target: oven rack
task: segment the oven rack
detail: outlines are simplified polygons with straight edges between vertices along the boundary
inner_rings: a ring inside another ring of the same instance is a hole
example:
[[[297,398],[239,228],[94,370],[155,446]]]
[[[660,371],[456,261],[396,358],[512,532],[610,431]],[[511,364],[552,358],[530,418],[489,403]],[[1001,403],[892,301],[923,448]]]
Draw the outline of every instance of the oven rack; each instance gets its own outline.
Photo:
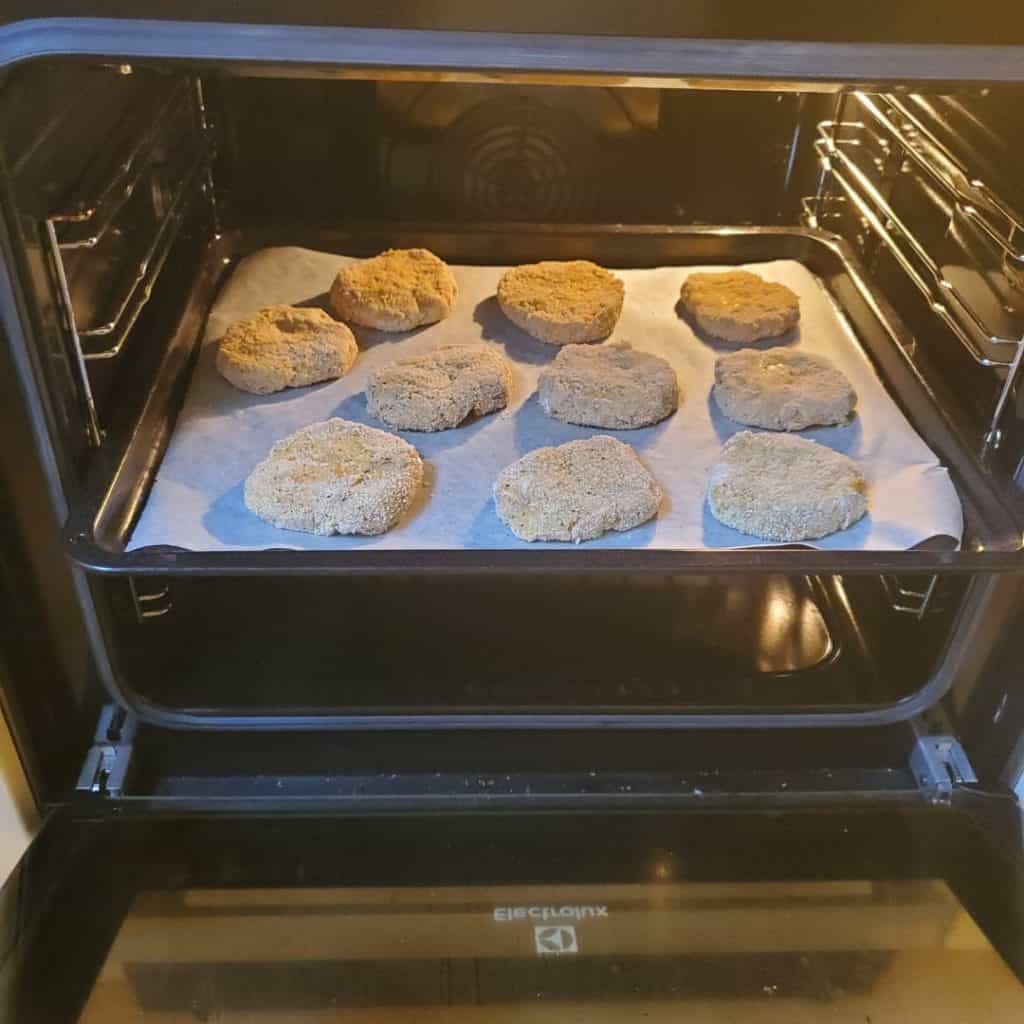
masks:
[[[928,615],[939,614],[945,612],[949,594],[944,592],[942,585],[943,577],[935,574],[915,580],[892,574],[884,574],[879,578],[889,606],[894,613],[910,616],[919,621],[923,621]]]
[[[1011,208],[1000,196],[981,179],[973,175],[965,163],[945,145],[914,110],[910,101],[918,97],[903,98],[893,95],[875,98],[859,93],[857,99],[891,135],[902,134],[908,144],[906,155],[939,184],[956,194],[958,214],[976,226],[1002,254],[1005,268],[1011,273],[1024,271],[1024,216]],[[888,111],[883,110],[882,102]]]
[[[1002,439],[1001,422],[1024,366],[1024,320],[1000,302],[998,327],[992,321],[993,308],[981,310],[976,299],[955,282],[891,199],[892,177],[906,167],[920,173],[948,202],[949,220],[947,231],[952,234],[958,225],[967,225],[997,256],[994,262],[1009,288],[1019,286],[1024,266],[1024,220],[942,144],[904,100],[891,96],[870,96],[859,91],[853,95],[864,120],[846,118],[819,122],[814,146],[822,167],[817,192],[803,201],[804,222],[818,228],[831,198],[841,197],[851,205],[863,224],[888,251],[929,305],[932,312],[947,328],[976,363],[995,370],[1002,378],[983,440],[986,447],[997,447]],[[991,268],[978,261],[969,269],[973,278],[982,281]],[[873,159],[867,156],[869,150],[883,155]]]
[[[187,79],[178,78],[159,82],[136,105],[104,148],[104,152],[114,150],[117,154],[112,168],[101,156],[90,165],[71,198],[51,214],[62,251],[95,247],[111,226],[118,213],[135,192],[154,160],[167,122],[178,115],[190,101],[191,93]],[[117,67],[118,74],[127,75],[135,73],[129,64]]]
[[[135,126],[142,117],[146,126],[138,136],[129,136],[130,145],[101,179],[92,171],[78,187],[84,195],[71,199],[44,220],[44,238],[55,283],[57,303],[71,347],[73,366],[81,391],[86,419],[86,432],[90,443],[98,448],[104,437],[88,368],[89,362],[109,360],[118,357],[150,296],[194,197],[201,191],[212,197],[211,169],[214,147],[213,134],[207,123],[200,79],[178,79],[142,104],[128,124]],[[120,287],[110,304],[111,312],[98,322],[82,322],[74,307],[67,255],[95,249],[118,230],[119,214],[150,180],[159,166],[168,123],[184,114],[194,117],[197,127],[194,150],[185,170],[165,197],[152,196],[159,217],[154,231],[121,274]],[[121,74],[133,73],[130,65],[118,68]]]

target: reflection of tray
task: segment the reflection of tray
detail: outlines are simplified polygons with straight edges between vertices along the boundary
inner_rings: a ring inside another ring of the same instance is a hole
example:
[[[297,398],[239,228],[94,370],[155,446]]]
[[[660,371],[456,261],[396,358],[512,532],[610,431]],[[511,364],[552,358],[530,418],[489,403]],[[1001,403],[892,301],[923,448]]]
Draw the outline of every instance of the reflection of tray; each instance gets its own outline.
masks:
[[[335,538],[319,550],[281,550],[304,542],[304,536],[275,531],[278,549],[249,551],[196,551],[151,547],[129,552],[124,550],[160,460],[172,414],[171,395],[180,392],[200,321],[214,286],[213,274],[204,275],[165,361],[170,372],[156,380],[141,423],[115,473],[97,481],[93,494],[97,512],[80,506],[70,525],[71,552],[85,567],[123,572],[286,572],[495,567],[546,569],[630,568],[655,570],[769,568],[779,571],[862,569],[871,571],[996,567],[1013,562],[1005,554],[1020,550],[1020,535],[996,488],[952,432],[931,399],[908,356],[909,343],[885,304],[870,292],[846,247],[827,234],[785,229],[555,229],[521,228],[497,232],[381,231],[310,238],[292,232],[287,239],[352,253],[373,252],[389,244],[425,244],[453,263],[505,264],[547,256],[589,256],[612,267],[670,266],[754,262],[780,257],[799,261],[819,278],[846,316],[882,378],[926,442],[952,472],[965,506],[965,550],[862,551],[761,548],[754,550],[625,548],[625,534],[567,551],[550,545],[525,546],[509,540],[509,550],[456,547],[450,542],[378,546],[356,539]],[[226,252],[244,252],[281,239],[248,235],[222,241],[211,257],[222,261]],[[707,403],[700,384],[692,383],[688,403]],[[430,461],[430,450],[422,435],[409,435]],[[556,430],[540,444],[568,441]],[[324,414],[306,417],[290,429],[334,411],[330,404]],[[625,440],[635,443],[637,432],[622,433]],[[347,379],[314,391],[345,386]],[[663,480],[664,467],[654,466],[656,476]],[[736,533],[731,544],[749,543]],[[290,396],[276,400],[292,406]]]

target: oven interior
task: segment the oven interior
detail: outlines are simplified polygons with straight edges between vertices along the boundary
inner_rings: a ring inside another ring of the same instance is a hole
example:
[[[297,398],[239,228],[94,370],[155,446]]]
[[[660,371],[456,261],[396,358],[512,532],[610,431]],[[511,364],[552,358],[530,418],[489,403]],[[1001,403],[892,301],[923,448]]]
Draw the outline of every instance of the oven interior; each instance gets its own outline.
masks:
[[[195,294],[211,294],[245,246],[293,244],[370,224],[376,237],[404,237],[409,225],[596,225],[627,233],[637,225],[792,226],[837,233],[851,245],[876,287],[907,325],[933,401],[1016,513],[1024,415],[1017,379],[1024,328],[1024,229],[1013,205],[1024,200],[1012,156],[1024,143],[1024,106],[1018,89],[980,88],[930,95],[903,88],[874,92],[805,85],[677,89],[579,79],[402,74],[355,77],[339,69],[315,76],[52,60],[11,70],[0,95],[7,200],[19,238],[21,279],[29,300],[29,344],[71,510],[120,463],[168,364],[170,340],[189,314],[193,341],[202,329]],[[763,572],[754,557],[744,572],[445,571],[374,574],[91,573],[87,593],[102,677],[119,698],[151,721],[177,725],[274,726],[521,716],[587,721],[725,715],[735,721],[890,712],[934,702],[950,684],[969,689],[978,667],[964,664],[966,640],[1005,621],[1015,593],[995,572],[877,572]],[[169,407],[182,398],[167,384]]]

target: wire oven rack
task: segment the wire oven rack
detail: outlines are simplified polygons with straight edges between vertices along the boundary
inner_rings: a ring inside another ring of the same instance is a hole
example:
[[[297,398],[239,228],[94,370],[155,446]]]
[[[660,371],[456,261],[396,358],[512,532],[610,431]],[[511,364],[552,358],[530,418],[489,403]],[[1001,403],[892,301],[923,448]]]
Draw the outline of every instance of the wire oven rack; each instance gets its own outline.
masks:
[[[112,169],[104,168],[104,178],[79,184],[87,194],[68,200],[44,221],[44,236],[56,287],[56,299],[72,349],[72,360],[82,394],[87,436],[92,445],[99,447],[105,434],[101,425],[88,368],[90,362],[114,359],[120,354],[158,278],[194,196],[201,190],[213,195],[210,174],[214,138],[207,122],[200,79],[180,79],[159,94],[158,101],[145,111],[148,119],[143,129],[130,139]],[[183,115],[196,118],[195,146],[182,175],[173,183],[168,195],[152,196],[157,215],[156,227],[139,251],[132,254],[130,267],[123,271],[110,304],[111,311],[98,322],[87,322],[75,309],[67,255],[97,248],[118,230],[119,216],[132,199],[153,183],[153,175],[160,162],[168,123]],[[121,74],[133,73],[129,64],[118,68]]]
[[[840,196],[852,206],[864,225],[893,257],[934,313],[978,364],[994,369],[1002,379],[983,440],[986,447],[997,448],[1003,438],[1002,421],[1024,366],[1024,322],[992,295],[983,310],[975,294],[967,295],[920,238],[920,233],[897,211],[891,197],[891,174],[905,168],[915,171],[944,197],[949,216],[948,232],[952,234],[960,224],[974,230],[995,259],[969,268],[974,280],[984,281],[994,265],[1010,290],[1024,280],[1024,220],[951,151],[900,96],[856,93],[851,97],[859,116],[819,122],[814,144],[822,169],[816,194],[804,200],[804,219],[808,226],[818,227],[830,198]]]

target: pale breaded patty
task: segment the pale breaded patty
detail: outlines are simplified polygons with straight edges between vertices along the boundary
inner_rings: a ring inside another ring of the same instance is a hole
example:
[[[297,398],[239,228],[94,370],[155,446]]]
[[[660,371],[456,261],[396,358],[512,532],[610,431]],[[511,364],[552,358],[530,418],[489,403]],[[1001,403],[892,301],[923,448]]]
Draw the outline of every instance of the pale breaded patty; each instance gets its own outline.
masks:
[[[820,538],[853,525],[868,512],[868,484],[856,464],[850,458],[813,441],[791,435],[743,431],[728,439],[710,473],[707,495],[710,511],[720,522],[743,533],[773,541],[794,542]]]
[[[734,422],[772,430],[797,431],[816,425],[833,425],[847,422],[855,407],[857,396],[848,378],[823,356],[788,349],[776,348],[767,350],[745,349],[718,357],[715,367],[714,398],[721,411]]]
[[[540,372],[538,387],[539,401],[547,414],[565,422],[608,429],[633,429],[652,425],[671,415],[678,406],[680,390],[675,372],[669,363],[660,357],[633,349],[629,342],[621,341],[598,346],[576,345],[562,347],[553,363]]]
[[[337,418],[308,425],[275,444],[265,460],[257,465],[245,482],[244,498],[247,509],[279,529],[299,531],[321,535],[344,534],[380,535],[395,525],[411,505],[423,479],[423,464],[416,449],[393,434]]]
[[[559,446],[535,449],[504,469],[495,481],[494,494],[498,517],[521,539],[527,541],[584,541],[598,537],[611,530],[626,531],[655,517],[663,496],[660,487],[631,447],[609,436],[597,436]]]
[[[445,346],[418,357],[393,362],[374,371],[367,384],[366,393],[369,413],[397,430],[436,431],[456,427],[471,415],[482,416],[498,411],[508,404],[511,385],[511,372],[507,361],[496,349],[479,344]]]

